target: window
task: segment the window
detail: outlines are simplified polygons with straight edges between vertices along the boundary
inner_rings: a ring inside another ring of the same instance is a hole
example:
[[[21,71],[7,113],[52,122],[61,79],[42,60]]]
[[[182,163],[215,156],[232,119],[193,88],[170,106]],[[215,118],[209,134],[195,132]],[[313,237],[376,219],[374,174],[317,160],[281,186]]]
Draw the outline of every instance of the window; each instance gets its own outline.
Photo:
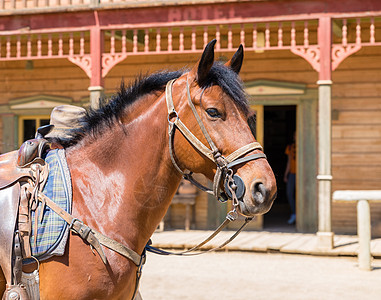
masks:
[[[43,115],[41,116],[20,116],[19,119],[19,134],[18,141],[20,146],[25,140],[32,139],[35,137],[36,130],[41,126],[48,125],[50,121],[49,116],[50,115]]]

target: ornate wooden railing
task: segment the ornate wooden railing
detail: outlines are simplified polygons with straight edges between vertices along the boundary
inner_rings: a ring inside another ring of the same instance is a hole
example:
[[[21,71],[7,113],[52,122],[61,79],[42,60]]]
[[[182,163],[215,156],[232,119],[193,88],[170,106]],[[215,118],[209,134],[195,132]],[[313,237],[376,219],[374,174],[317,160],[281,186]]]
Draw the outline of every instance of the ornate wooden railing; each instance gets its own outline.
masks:
[[[182,1],[149,0],[145,0],[143,4],[139,4],[137,0],[0,0],[0,12],[11,13],[30,13],[47,11],[58,10],[56,11],[69,9],[71,10],[89,8],[119,7],[124,5],[131,7],[142,6],[146,6],[149,4],[152,6],[157,6],[165,4],[167,5],[169,4],[176,5]]]
[[[217,38],[216,51],[220,52],[233,51],[241,44],[249,51],[279,50],[290,49],[295,52],[302,51],[312,46],[317,46],[317,20],[307,20],[305,21],[297,21],[254,23],[250,22],[242,23],[224,23],[215,24],[211,22],[197,25],[184,23],[180,26],[172,26],[160,24],[154,24],[138,26],[127,25],[101,28],[104,50],[102,54],[103,76],[117,63],[129,56],[135,55],[183,53],[194,53],[201,52],[206,44],[213,38]],[[54,30],[42,30],[19,32],[0,32],[0,60],[26,60],[39,59],[66,58],[82,67],[89,76],[90,68],[89,60],[90,52],[90,29],[82,28],[81,32],[75,29],[69,32],[61,32]]]
[[[338,66],[345,58],[358,51],[364,46],[381,46],[381,21],[380,17],[370,16],[371,17],[333,19],[334,37],[332,48],[332,70],[335,70]]]
[[[99,31],[101,35],[102,77],[106,76],[110,69],[128,56],[154,54],[196,53],[201,52],[206,44],[213,38],[217,38],[216,51],[221,52],[234,51],[240,44],[244,45],[246,51],[260,52],[267,50],[289,50],[307,60],[317,72],[320,67],[320,50],[318,40],[318,32],[319,20],[315,19],[305,20],[290,20],[266,22],[254,22],[250,20],[238,23],[225,20],[218,22],[214,21],[196,22],[191,21],[174,23],[163,23],[135,25],[99,26]],[[78,65],[91,77],[91,27],[87,28],[68,28],[63,32],[55,29],[39,30],[30,30],[26,29],[12,32],[0,32],[0,60],[26,60],[60,58],[66,58]],[[332,64],[332,70],[336,69],[343,60],[363,47],[381,45],[381,19],[375,16],[333,19]]]
[[[96,7],[109,6],[115,4],[132,4],[137,1],[121,0],[0,0],[0,10],[9,11],[9,12],[33,10],[47,10],[63,8],[73,8],[92,7]]]

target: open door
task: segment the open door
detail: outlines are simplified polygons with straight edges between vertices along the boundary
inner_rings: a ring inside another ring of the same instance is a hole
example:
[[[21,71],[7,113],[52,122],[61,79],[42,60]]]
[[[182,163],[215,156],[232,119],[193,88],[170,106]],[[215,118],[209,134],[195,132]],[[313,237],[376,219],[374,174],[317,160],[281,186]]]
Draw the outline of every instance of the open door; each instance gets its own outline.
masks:
[[[282,163],[276,162],[277,159],[286,161],[284,145],[278,139],[278,133],[270,132],[285,129],[283,124],[287,123],[295,127],[296,137],[296,226],[291,229],[301,232],[316,232],[317,228],[317,187],[316,183],[317,167],[316,159],[317,155],[317,139],[316,132],[317,125],[318,94],[315,88],[308,89],[304,84],[264,80],[259,80],[246,83],[246,90],[251,97],[250,102],[254,106],[250,106],[257,111],[257,119],[256,132],[259,141],[263,142],[264,149],[270,164],[273,169],[278,182],[283,184],[284,167]],[[278,203],[282,202],[277,198],[272,209],[268,213],[264,215],[264,230],[270,230],[269,225],[271,221],[272,214],[276,213]],[[273,124],[280,114],[288,112],[294,116],[278,125]],[[285,225],[288,226],[287,221],[289,217],[287,209],[288,203],[283,203],[284,209],[278,207],[283,215]],[[278,149],[272,149],[275,144],[279,145]],[[283,132],[282,137],[286,136],[286,132]],[[279,186],[279,193],[283,187]],[[292,128],[288,131],[293,132]]]
[[[264,215],[264,229],[268,230],[295,231],[295,220],[291,220],[290,218],[294,211],[298,209],[296,199],[298,192],[295,183],[295,175],[298,176],[296,168],[297,155],[296,151],[297,139],[294,144],[294,134],[296,131],[296,105],[268,105],[264,107],[264,144],[265,150],[269,163],[273,170],[276,178],[278,192],[272,208],[268,213]],[[288,182],[284,179],[288,158],[286,151],[287,146],[290,145],[290,158],[292,178],[287,176]],[[295,136],[297,138],[297,133]]]

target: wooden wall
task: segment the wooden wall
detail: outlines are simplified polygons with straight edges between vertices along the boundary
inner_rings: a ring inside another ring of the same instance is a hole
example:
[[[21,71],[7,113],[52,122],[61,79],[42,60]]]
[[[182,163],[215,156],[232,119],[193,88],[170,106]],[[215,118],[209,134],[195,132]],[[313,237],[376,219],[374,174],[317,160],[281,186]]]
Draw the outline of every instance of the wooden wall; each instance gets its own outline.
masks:
[[[2,96],[0,99],[0,104],[6,104],[9,100],[43,94],[49,95],[69,97],[78,102],[82,97],[88,97],[89,93],[87,89],[90,82],[84,71],[66,59],[51,60],[37,60],[33,61],[33,69],[26,69],[26,61],[0,62],[0,92]]]
[[[333,74],[332,101],[334,118],[333,123],[333,190],[346,189],[381,189],[381,47],[367,47],[345,60]],[[9,100],[41,94],[70,97],[76,102],[88,98],[89,79],[81,69],[65,59],[49,60],[33,61],[33,70],[26,70],[24,61],[0,62],[0,104],[6,104]],[[318,75],[306,61],[288,51],[271,51],[262,53],[246,52],[241,75],[244,81],[263,79],[301,83],[306,84],[308,88],[317,88]],[[105,92],[110,95],[119,87],[122,78],[127,82],[133,80],[137,74],[144,74],[167,68],[171,70],[193,65],[200,55],[181,55],[176,54],[168,56],[154,55],[129,57],[111,70],[105,81]],[[356,221],[354,204],[333,204],[333,231],[354,233]],[[196,205],[196,214],[197,228],[203,229],[207,227],[207,200],[200,197]],[[381,222],[381,204],[372,204],[372,222]],[[230,59],[232,53],[215,56]],[[182,225],[181,217],[176,217],[175,224]],[[181,216],[183,208],[179,206],[176,215]],[[0,135],[4,125],[0,124]]]
[[[333,179],[333,190],[381,189],[381,56],[381,47],[366,47],[345,60],[333,74],[332,104],[334,121],[332,121],[333,127],[332,135],[333,151],[332,155]],[[355,204],[343,204],[333,203],[333,229],[338,232],[356,232],[356,209]],[[373,203],[371,207],[371,216],[374,229],[374,235],[381,235],[381,232],[377,223],[381,223],[381,204]]]

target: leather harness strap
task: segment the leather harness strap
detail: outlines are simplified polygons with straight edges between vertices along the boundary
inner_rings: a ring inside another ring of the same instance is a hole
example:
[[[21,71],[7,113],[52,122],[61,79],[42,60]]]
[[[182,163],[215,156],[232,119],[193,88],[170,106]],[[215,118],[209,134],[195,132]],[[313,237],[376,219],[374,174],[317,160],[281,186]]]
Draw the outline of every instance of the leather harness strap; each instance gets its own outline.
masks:
[[[15,285],[21,282],[22,268],[22,252],[20,238],[19,233],[17,230],[14,237],[14,255],[13,276],[13,281],[15,281],[11,284]]]
[[[187,97],[188,103],[196,119],[198,124],[211,149],[212,155],[213,153],[214,160],[216,160],[216,155],[219,154],[219,150],[218,149],[211,138],[204,125],[194,105],[193,104],[190,93],[188,79],[187,77],[186,83]]]
[[[88,242],[99,254],[104,264],[109,264],[101,246],[102,245],[118,253],[134,262],[135,265],[139,267],[145,262],[145,255],[140,255],[131,249],[120,243],[96,231],[88,226],[78,219],[74,217],[61,208],[48,197],[43,194],[39,192],[38,195],[38,200],[42,202],[44,201],[49,207],[66,221],[70,225],[70,229],[74,232],[78,234],[81,238]],[[28,191],[31,192],[34,190],[29,187]]]
[[[172,95],[172,86],[175,80],[172,80],[167,83],[166,90],[166,100],[168,111],[169,133],[172,137],[175,129],[177,127],[187,140],[199,151],[205,156],[209,159],[214,162],[213,152],[208,148],[195,136],[192,133],[184,124],[180,119],[178,115],[176,109],[175,111]],[[176,162],[175,164],[176,168],[182,172],[178,166]],[[172,123],[171,119],[175,116],[175,120]],[[172,150],[172,148],[171,141],[170,142],[170,146]]]
[[[228,163],[230,163],[236,160],[240,157],[241,157],[254,150],[259,150],[263,151],[263,149],[259,142],[252,142],[238,149],[229,155],[225,158]],[[252,157],[258,156],[258,158],[266,158],[266,155],[263,153],[258,153],[246,157],[244,158],[248,161],[252,160],[251,157],[254,156]]]
[[[163,255],[189,256],[193,256],[202,254],[218,250],[222,248],[235,239],[238,235],[246,226],[253,218],[246,218],[245,221],[237,231],[227,240],[218,246],[203,252],[193,253],[189,253],[191,252],[199,250],[207,243],[210,241],[233,221],[235,220],[235,217],[229,218],[228,216],[223,223],[207,238],[203,241],[197,245],[188,250],[180,252],[172,252],[161,249],[151,246],[147,244],[146,249],[148,251],[156,254]]]

